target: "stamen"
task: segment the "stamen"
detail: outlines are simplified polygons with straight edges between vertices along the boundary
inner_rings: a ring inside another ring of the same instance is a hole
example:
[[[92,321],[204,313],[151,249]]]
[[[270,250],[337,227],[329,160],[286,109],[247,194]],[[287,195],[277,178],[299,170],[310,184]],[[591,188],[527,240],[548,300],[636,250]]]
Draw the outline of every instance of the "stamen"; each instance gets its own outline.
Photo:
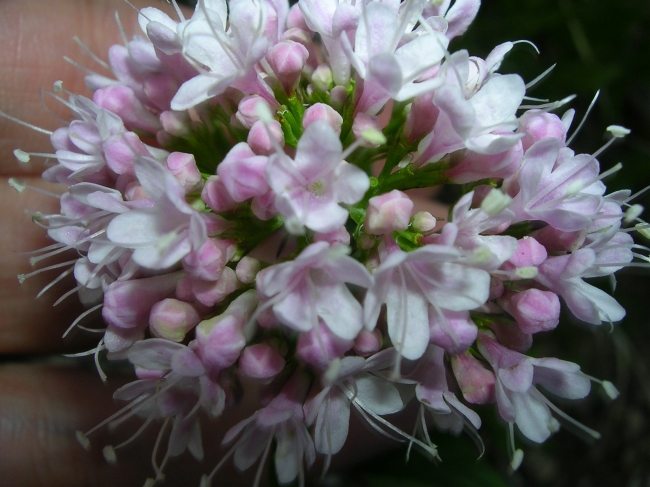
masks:
[[[96,350],[101,347],[102,351],[105,347],[103,344],[103,339],[98,345],[98,346],[88,351],[71,354],[63,354],[64,357],[73,358],[91,355],[96,353]]]
[[[253,487],[258,487],[260,482],[263,469],[265,463],[269,453],[272,442],[275,432],[276,427],[274,424],[262,457],[254,480]]]
[[[17,160],[22,163],[28,163],[30,160],[30,155],[26,152],[19,149],[15,149],[13,152]]]
[[[86,67],[66,56],[63,56],[64,61],[68,63],[90,75],[94,75],[101,76],[100,74]]]
[[[156,482],[160,478],[164,478],[164,474],[162,472],[159,468],[156,461],[157,452],[162,439],[162,437],[166,428],[169,423],[170,419],[171,418],[167,417],[164,422],[160,430],[153,448],[151,460],[153,469],[156,474]]]
[[[629,223],[635,220],[642,214],[644,210],[643,206],[639,204],[636,204],[631,206],[626,210],[624,220],[625,223]]]
[[[520,105],[517,109],[541,109],[545,111],[551,111],[560,107],[568,103],[574,99],[577,95],[571,95],[562,99],[554,102],[538,105]]]
[[[556,67],[557,63],[551,66],[546,70],[534,79],[525,85],[525,88],[528,89],[532,87],[536,84],[542,80]],[[538,53],[539,55],[539,50]]]
[[[549,400],[542,394],[534,388],[531,388],[531,395],[537,399],[541,400],[543,402],[553,410],[557,414],[562,418],[577,427],[591,436],[595,439],[600,439],[601,435],[596,431],[584,425],[568,415],[562,411]]]
[[[178,5],[177,1],[175,0],[171,0],[176,12],[179,17],[180,21],[183,22],[186,20],[182,11]]]
[[[38,298],[41,296],[56,284],[74,271],[74,270],[73,266],[62,273],[55,279],[43,288],[41,290],[37,295],[36,298]]]
[[[115,11],[114,17],[121,37],[125,48],[128,44],[128,38],[125,30],[121,22],[118,11]]]
[[[594,106],[600,94],[600,90],[598,90],[595,95],[585,113],[580,123],[576,129],[566,142],[565,145],[568,147],[573,140],[579,132],[585,123],[587,118]]]
[[[72,289],[60,297],[52,306],[56,306],[75,293],[80,289],[83,287],[81,286],[76,286],[76,287]]]
[[[0,116],[12,121],[18,124],[26,127],[38,132],[51,136],[54,132],[39,127],[28,123],[9,115],[4,112],[0,110]]]
[[[79,45],[86,53],[90,55],[92,59],[106,69],[110,70],[109,65],[92,52],[88,46],[82,42],[78,36],[74,36],[73,41]]]
[[[73,264],[77,263],[77,259],[49,266],[32,272],[27,274],[20,274],[17,276],[20,284],[21,284],[27,279],[43,272]]]

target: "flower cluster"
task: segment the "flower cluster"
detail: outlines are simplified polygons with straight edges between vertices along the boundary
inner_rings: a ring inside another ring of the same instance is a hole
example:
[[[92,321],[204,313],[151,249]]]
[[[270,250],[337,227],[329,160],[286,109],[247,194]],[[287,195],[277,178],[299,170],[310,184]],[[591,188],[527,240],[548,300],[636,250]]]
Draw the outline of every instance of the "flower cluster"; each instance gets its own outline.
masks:
[[[106,325],[94,353],[99,373],[103,360],[129,360],[139,379],[116,390],[115,398],[129,404],[92,430],[77,436],[86,448],[95,429],[140,414],[147,424],[162,419],[159,442],[169,428],[167,451],[160,463],[154,451],[152,485],[162,479],[166,460],[187,450],[202,459],[200,411],[215,419],[239,402],[242,383],[257,382],[263,392],[259,411],[229,430],[222,443],[233,445],[201,485],[206,487],[229,457],[241,471],[264,461],[272,450],[279,483],[301,480],[319,453],[329,460],[346,442],[352,408],[377,431],[415,444],[434,457],[438,454],[426,428],[476,434],[482,422],[469,405],[493,403],[510,430],[512,466],[516,470],[524,455],[514,444],[514,426],[532,442],[544,442],[568,417],[539,390],[567,399],[585,398],[595,380],[614,398],[614,386],[585,375],[577,365],[560,359],[527,357],[535,334],[556,328],[563,300],[573,317],[594,325],[619,321],[626,313],[611,295],[589,283],[588,278],[611,276],[639,256],[630,233],[641,212],[628,191],[607,194],[596,154],[576,154],[566,145],[574,110],[560,117],[550,112],[568,101],[548,103],[526,97],[527,85],[519,75],[498,73],[501,62],[517,43],[497,45],[485,59],[447,50],[450,40],[464,32],[477,15],[480,0],[396,1],[301,0],[291,8],[286,0],[200,0],[189,20],[177,7],[178,20],[153,7],[139,11],[141,33],[108,51],[110,75],[88,74],[92,100],[55,87],[56,97],[74,113],[75,121],[51,134],[54,161],[42,177],[65,185],[60,214],[34,217],[56,243],[37,252],[34,262],[71,250],[77,256],[63,275],[73,273],[78,285],[73,290],[89,308],[69,329],[99,310]],[[417,209],[408,190],[458,184],[462,195],[445,219]],[[421,404],[414,435],[402,431],[384,417],[402,411],[411,399]],[[129,440],[103,449],[110,463]],[[611,126],[612,141],[626,134],[626,128]],[[24,161],[35,155],[17,149],[16,156]]]

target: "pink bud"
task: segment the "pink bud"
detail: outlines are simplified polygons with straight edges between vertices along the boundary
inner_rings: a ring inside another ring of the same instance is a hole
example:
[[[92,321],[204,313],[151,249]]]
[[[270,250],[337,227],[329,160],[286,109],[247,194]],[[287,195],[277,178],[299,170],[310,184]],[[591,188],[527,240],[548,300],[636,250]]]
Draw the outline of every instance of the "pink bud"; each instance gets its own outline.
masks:
[[[341,356],[353,346],[353,340],[345,340],[333,334],[326,325],[321,322],[317,328],[301,333],[297,343],[296,353],[301,359],[310,364],[323,369],[327,368],[332,359]]]
[[[519,267],[540,266],[546,259],[548,254],[544,246],[540,244],[537,240],[531,237],[525,237],[518,241],[518,247],[514,255],[507,262],[515,267]]]
[[[168,298],[155,304],[151,310],[149,320],[150,330],[154,336],[176,342],[182,342],[186,334],[200,322],[200,317],[196,309],[189,303],[181,301],[172,298]]]
[[[549,225],[533,233],[534,238],[548,250],[546,251],[574,251],[581,248],[586,238],[586,231],[582,230],[571,232],[562,232]]]
[[[266,109],[272,112],[271,107],[268,102],[258,95],[247,95],[239,103],[236,115],[237,120],[242,124],[244,128],[250,129],[254,123],[260,120],[258,105],[260,103],[264,104]]]
[[[120,85],[108,85],[110,86],[96,90],[93,96],[93,100],[97,105],[118,115],[124,122],[128,126],[141,129],[151,133],[155,133],[162,128],[158,119],[154,114],[148,111],[136,97],[132,89],[126,86]]]
[[[290,8],[287,19],[287,29],[295,28],[299,28],[305,30],[309,30],[303,16],[297,3]]]
[[[328,123],[334,130],[337,135],[340,135],[343,119],[341,115],[331,107],[323,103],[316,103],[308,108],[303,115],[303,127],[306,128],[311,124],[319,120],[322,120]]]
[[[420,137],[432,131],[438,117],[440,110],[433,103],[433,99],[434,91],[417,97],[412,102],[410,111],[407,116],[403,132],[410,143],[414,142]]]
[[[478,329],[471,319],[468,311],[458,311],[442,310],[442,315],[431,306],[429,313],[430,342],[442,348],[449,353],[454,354],[462,353],[466,350],[473,344],[477,337]]]
[[[246,143],[237,143],[228,153],[224,159],[217,168],[217,173],[221,182],[234,202],[242,202],[254,197],[263,195],[269,191],[269,186],[265,175],[265,171],[268,160],[266,156],[257,156]]]
[[[238,370],[242,376],[262,380],[268,380],[275,376],[284,369],[285,362],[281,355],[272,347],[266,343],[260,343],[248,347],[244,349],[239,359]]]
[[[339,243],[345,245],[350,245],[350,235],[345,226],[341,226],[341,227],[331,232],[325,233],[316,233],[314,236],[314,242],[325,241],[333,245]]]
[[[315,89],[322,92],[327,92],[330,88],[333,82],[333,76],[332,71],[329,65],[325,64],[320,64],[314,71],[312,74],[311,81]]]
[[[202,182],[202,178],[193,155],[180,152],[173,152],[166,158],[165,165],[184,188],[186,193],[190,193],[197,190]]]
[[[133,181],[127,185],[124,191],[125,199],[128,201],[133,201],[149,199],[149,196],[141,185],[137,181]]]
[[[239,357],[240,353],[247,343],[241,330],[241,323],[235,317],[228,315],[221,315],[199,323],[196,329],[197,353],[206,368],[214,370],[221,370],[226,368],[235,363]]]
[[[265,124],[260,119],[252,125],[248,134],[247,143],[255,154],[267,156],[275,152],[275,147],[279,146],[283,148],[285,144],[284,135],[280,123],[275,120]]]
[[[422,233],[426,233],[430,232],[435,229],[437,223],[437,219],[430,213],[426,211],[421,211],[416,213],[413,217],[412,228],[417,232]]]
[[[168,111],[164,111],[159,115],[159,119],[165,131],[174,136],[181,137],[190,134],[190,123],[191,121],[188,112]]]
[[[330,103],[334,109],[339,110],[343,108],[343,106],[347,101],[349,96],[347,90],[344,86],[335,86],[330,92]]]
[[[358,356],[367,357],[381,350],[382,346],[382,333],[377,327],[372,332],[362,329],[354,342],[353,347]]]
[[[558,296],[554,293],[550,291],[543,291],[535,288],[516,293],[509,293],[499,301],[504,310],[514,317],[522,331],[527,334],[531,334],[554,329],[559,324],[560,304]]]
[[[215,281],[219,279],[226,264],[234,255],[236,251],[236,242],[229,240],[221,240],[208,238],[198,250],[191,252],[182,258],[183,267],[190,277],[207,281]]]
[[[238,263],[236,267],[236,275],[239,281],[245,284],[251,283],[255,282],[256,275],[261,269],[261,264],[258,260],[248,256],[244,256]]]
[[[172,100],[179,88],[179,84],[170,73],[161,72],[149,75],[143,82],[143,90],[148,99],[150,104],[154,105],[159,110],[169,110]]]
[[[364,136],[364,132],[369,131],[381,132],[382,128],[381,125],[380,118],[376,116],[372,116],[362,112],[360,112],[355,116],[352,128],[353,134],[363,147],[377,147],[380,145],[367,140]]]
[[[183,276],[180,272],[147,278],[112,282],[105,291],[102,313],[103,318],[110,325],[123,328],[145,327],[149,320],[149,314],[154,304],[168,297],[174,293],[178,281]]]
[[[491,276],[490,283],[488,300],[496,299],[502,296],[505,288],[502,280],[494,276]]]
[[[300,79],[302,70],[306,63],[309,56],[308,50],[302,44],[289,40],[279,42],[269,49],[266,55],[266,59],[287,93],[291,93]]]
[[[407,229],[410,221],[411,213],[413,209],[413,201],[404,193],[398,190],[394,190],[388,193],[374,197],[369,200],[368,208],[364,224],[364,231],[368,233],[377,235],[389,233],[393,231]]]
[[[496,378],[493,372],[484,367],[478,360],[468,353],[463,354],[451,357],[451,365],[455,377],[466,401],[473,404],[486,404],[495,402],[495,388]]]
[[[496,318],[488,324],[498,341],[506,347],[512,350],[523,353],[529,350],[533,342],[532,335],[524,333],[516,323],[509,319],[503,318]]]
[[[536,142],[549,137],[558,139],[563,145],[566,139],[566,133],[567,129],[564,125],[562,121],[557,115],[540,110],[529,110],[523,114],[520,120],[520,127],[516,132],[525,134],[522,140],[524,150],[526,150]]]
[[[232,198],[221,180],[218,176],[211,176],[205,183],[201,195],[202,200],[213,210],[218,212],[231,210],[237,203]]]
[[[228,267],[225,267],[218,281],[192,280],[192,291],[195,297],[198,301],[206,306],[212,306],[221,301],[238,288],[239,284],[234,271]]]
[[[135,174],[134,167],[134,161],[137,156],[152,156],[146,147],[135,133],[131,132],[125,132],[110,137],[103,142],[102,148],[107,165],[117,174]]]

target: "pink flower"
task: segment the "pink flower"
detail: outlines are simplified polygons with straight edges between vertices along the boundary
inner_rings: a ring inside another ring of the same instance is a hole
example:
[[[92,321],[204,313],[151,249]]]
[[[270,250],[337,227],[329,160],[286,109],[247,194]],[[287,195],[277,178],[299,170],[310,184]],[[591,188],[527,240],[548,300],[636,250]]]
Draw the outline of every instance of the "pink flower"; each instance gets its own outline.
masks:
[[[266,179],[277,196],[276,205],[280,213],[292,220],[292,225],[304,226],[319,233],[328,233],[342,226],[348,218],[348,212],[337,203],[354,204],[361,199],[369,187],[369,178],[362,170],[342,160],[342,145],[331,126],[326,121],[315,121],[306,128],[298,143],[295,159],[291,159],[285,154],[272,154],[266,168]]]
[[[342,246],[331,247],[325,242],[317,242],[309,246],[294,260],[266,268],[258,274],[257,289],[260,295],[267,300],[260,309],[272,308],[275,315],[283,324],[295,330],[306,332],[318,327],[318,318],[322,319],[332,333],[344,340],[353,340],[362,327],[362,307],[344,283],[346,282],[367,288],[372,285],[373,279],[363,265],[346,254],[346,248]]]

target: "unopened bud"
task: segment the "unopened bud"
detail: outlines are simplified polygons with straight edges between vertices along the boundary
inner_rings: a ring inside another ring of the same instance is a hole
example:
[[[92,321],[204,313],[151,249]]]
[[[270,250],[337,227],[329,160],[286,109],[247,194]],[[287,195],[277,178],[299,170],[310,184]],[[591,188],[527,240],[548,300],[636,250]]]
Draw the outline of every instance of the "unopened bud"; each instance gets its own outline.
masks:
[[[333,81],[333,77],[331,68],[326,64],[321,64],[313,72],[311,80],[313,85],[315,89],[319,91],[324,92],[328,91]]]
[[[368,207],[364,224],[364,230],[368,233],[378,235],[408,228],[411,213],[413,209],[413,201],[404,193],[398,190],[394,190],[388,193],[374,197],[369,200]]]
[[[337,110],[340,110],[346,102],[349,96],[347,91],[345,87],[341,86],[335,86],[330,93],[330,102],[333,108]]]
[[[426,211],[420,211],[415,214],[412,219],[412,227],[415,231],[423,234],[432,231],[436,227],[437,223],[437,219],[430,213]]]
[[[239,281],[246,284],[255,282],[256,275],[261,269],[261,264],[258,260],[248,256],[244,256],[238,263],[236,269],[236,275]]]
[[[303,127],[306,128],[314,122],[322,120],[329,124],[334,130],[337,135],[340,135],[343,119],[341,115],[331,107],[323,103],[316,103],[308,108],[303,115]]]

